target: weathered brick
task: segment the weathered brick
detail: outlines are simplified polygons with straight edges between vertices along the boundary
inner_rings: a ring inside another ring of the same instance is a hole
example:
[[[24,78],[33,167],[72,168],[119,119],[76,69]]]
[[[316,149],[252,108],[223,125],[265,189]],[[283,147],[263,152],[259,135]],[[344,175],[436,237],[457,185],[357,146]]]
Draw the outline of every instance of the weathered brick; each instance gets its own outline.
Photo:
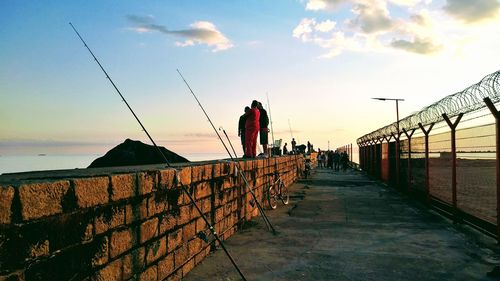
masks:
[[[190,205],[184,205],[186,206],[181,206],[180,209],[178,221],[178,224],[181,225],[186,223],[190,221],[191,218],[192,208]]]
[[[180,269],[176,271],[170,275],[167,279],[167,281],[180,281],[182,277],[182,269]]]
[[[169,189],[173,187],[174,186],[175,178],[175,173],[176,173],[175,169],[167,169],[163,170],[160,170],[159,173],[159,188],[162,189]]]
[[[156,172],[141,172],[137,174],[138,182],[138,194],[141,195],[146,195],[152,192],[156,189],[156,184],[158,176]]]
[[[183,237],[183,241],[188,241],[193,238],[195,237],[196,226],[196,222],[194,221],[190,223],[185,225],[182,227]]]
[[[9,224],[11,221],[11,209],[12,203],[14,196],[14,188],[11,186],[1,186],[0,184],[0,224]]]
[[[49,240],[44,240],[30,246],[28,250],[28,257],[33,259],[45,256],[45,257],[49,255]]]
[[[184,278],[194,267],[195,266],[194,259],[189,260],[186,264],[182,267],[182,274]]]
[[[153,265],[140,274],[139,280],[142,281],[156,281],[157,279],[157,266],[155,265]]]
[[[141,247],[124,256],[123,261],[123,279],[126,280],[130,278],[135,274],[143,271],[143,270],[145,266],[145,251],[144,247]]]
[[[224,216],[224,208],[222,207],[218,208],[217,207],[215,214],[215,221],[218,222],[222,220]]]
[[[19,193],[21,204],[21,212],[23,220],[29,220],[64,212],[63,211],[63,197],[67,194],[70,185],[69,181],[64,180],[62,181],[24,184],[19,187]]]
[[[222,164],[220,163],[216,163],[218,164],[213,164],[212,167],[212,176],[213,178],[217,178],[221,176],[221,166]]]
[[[213,165],[211,164],[206,164],[208,165],[204,165],[203,178],[201,179],[206,180],[210,180],[212,177],[213,169]]]
[[[192,166],[191,169],[191,182],[193,183],[201,181],[203,178],[204,166]]]
[[[148,216],[150,217],[163,212],[167,209],[167,193],[163,192],[164,193],[157,193],[153,196],[148,199]]]
[[[125,222],[125,207],[112,207],[104,210],[100,215],[96,216],[94,224],[95,226],[95,230],[96,234],[100,234],[115,228],[124,224]]]
[[[111,240],[110,247],[111,245],[110,254],[111,258],[113,258],[123,253],[132,248],[135,243],[135,235],[133,229],[123,229],[125,230],[120,230],[116,231],[111,234]]]
[[[158,233],[159,220],[156,216],[155,218],[149,220],[142,223],[140,227],[140,242],[141,244],[155,237],[157,237]]]
[[[100,241],[100,244],[98,250],[92,259],[91,263],[93,267],[99,266],[103,265],[107,263],[109,258],[108,254],[109,252],[109,241],[108,237],[103,237],[105,238]]]
[[[202,251],[198,254],[196,255],[194,261],[195,259],[195,265],[197,265],[202,261],[204,260],[207,254],[206,251],[202,250],[204,251]]]
[[[188,250],[187,248],[187,244],[184,244],[176,250],[174,252],[174,264],[176,268],[180,267],[187,259]]]
[[[235,165],[234,162],[223,162],[225,163],[221,163],[221,176],[226,176],[230,175],[234,173],[234,169]]]
[[[167,237],[165,236],[147,246],[146,259],[147,264],[150,264],[157,260],[161,257],[165,255],[167,252]]]
[[[182,229],[178,229],[178,230],[172,232],[168,234],[168,238],[167,240],[168,244],[167,246],[167,250],[170,254],[175,249],[182,244]]]
[[[191,167],[183,167],[178,170],[177,169],[178,180],[179,180],[178,184],[184,185],[186,186],[192,183],[191,174]]]
[[[190,240],[188,244],[189,258],[192,258],[200,252],[202,248],[202,243],[204,243],[202,240],[197,238],[197,239]]]
[[[111,175],[111,183],[112,187],[111,198],[114,202],[122,199],[127,199],[132,197],[135,195],[136,185],[136,179],[135,174],[123,174],[119,175]]]
[[[210,196],[211,192],[210,186],[208,182],[200,182],[202,183],[198,183],[195,187],[195,191],[194,196],[196,200]]]
[[[161,235],[171,230],[176,227],[177,223],[177,218],[170,214],[166,214],[160,217],[159,234],[160,235]]]
[[[126,224],[130,224],[134,222],[142,220],[146,218],[148,218],[148,207],[147,203],[148,199],[146,198],[136,203],[135,203],[127,205],[125,209],[126,220]]]
[[[109,177],[93,177],[91,178],[74,179],[72,180],[74,187],[75,193],[77,206],[81,208],[85,208],[104,204],[109,202],[109,196],[108,192],[109,184]]]
[[[93,276],[92,275],[91,280],[100,281],[121,281],[122,279],[122,261],[123,260],[119,259],[112,262],[105,267],[99,271]]]
[[[197,234],[198,232],[206,230],[207,226],[204,219],[200,217],[196,221],[196,230]]]
[[[158,280],[163,280],[169,276],[172,272],[174,269],[174,256],[173,254],[167,256],[163,259],[158,262]]]

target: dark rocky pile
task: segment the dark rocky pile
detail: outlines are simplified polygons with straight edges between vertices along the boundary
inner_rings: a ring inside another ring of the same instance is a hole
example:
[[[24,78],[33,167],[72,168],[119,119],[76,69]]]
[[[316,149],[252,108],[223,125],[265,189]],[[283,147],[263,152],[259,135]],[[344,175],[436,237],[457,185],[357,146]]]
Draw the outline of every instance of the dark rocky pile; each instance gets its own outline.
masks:
[[[88,168],[104,167],[127,166],[166,163],[159,154],[154,146],[142,143],[143,142],[126,139],[126,140],[109,151],[103,156],[96,159],[92,162]],[[159,147],[170,163],[179,163],[190,162],[189,160],[163,147]]]

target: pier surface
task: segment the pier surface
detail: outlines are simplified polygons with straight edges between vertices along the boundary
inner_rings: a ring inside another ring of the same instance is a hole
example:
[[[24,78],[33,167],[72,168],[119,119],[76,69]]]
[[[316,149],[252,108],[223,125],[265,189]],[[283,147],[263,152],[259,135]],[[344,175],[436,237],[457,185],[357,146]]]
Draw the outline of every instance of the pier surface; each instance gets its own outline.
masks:
[[[400,194],[371,180],[358,171],[334,172],[325,169],[317,171],[310,180],[302,180],[291,187],[292,199],[288,206],[280,205],[277,210],[267,210],[268,217],[280,233],[275,236],[268,232],[261,218],[254,218],[255,224],[229,238],[226,245],[248,280],[433,280],[495,280],[486,275],[498,262],[494,240],[463,226],[457,225],[431,211],[410,201]],[[241,280],[222,250],[213,253],[182,280]]]

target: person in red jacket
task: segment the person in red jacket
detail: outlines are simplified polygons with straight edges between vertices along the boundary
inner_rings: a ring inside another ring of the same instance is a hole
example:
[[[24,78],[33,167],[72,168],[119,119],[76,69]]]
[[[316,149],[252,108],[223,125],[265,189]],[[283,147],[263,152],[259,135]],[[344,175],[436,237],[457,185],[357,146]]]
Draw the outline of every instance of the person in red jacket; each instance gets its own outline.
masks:
[[[259,125],[260,113],[258,107],[258,101],[254,100],[251,105],[251,109],[245,113],[246,117],[245,128],[245,153],[244,158],[256,158],[256,150],[257,138],[260,127]]]

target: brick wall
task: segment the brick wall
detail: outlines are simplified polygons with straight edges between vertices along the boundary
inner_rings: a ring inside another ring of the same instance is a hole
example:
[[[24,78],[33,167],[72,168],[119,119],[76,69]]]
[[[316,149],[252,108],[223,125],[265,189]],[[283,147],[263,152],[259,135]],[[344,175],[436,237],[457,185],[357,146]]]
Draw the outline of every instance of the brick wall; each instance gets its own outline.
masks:
[[[217,162],[186,166],[175,169],[151,168],[144,166],[125,172],[110,171],[90,176],[83,171],[70,176],[55,172],[48,177],[8,180],[0,178],[0,280],[179,280],[201,261],[214,249],[213,244],[205,242],[196,235],[203,231],[212,242],[211,236],[204,221],[181,188],[181,184],[187,188],[199,207],[223,239],[230,237],[247,221],[258,215],[258,210],[250,204],[251,195],[237,172],[236,162]],[[278,171],[287,186],[297,180],[297,164],[303,169],[303,156],[285,156],[276,158],[242,161],[238,162],[261,203],[266,206],[264,191]]]

